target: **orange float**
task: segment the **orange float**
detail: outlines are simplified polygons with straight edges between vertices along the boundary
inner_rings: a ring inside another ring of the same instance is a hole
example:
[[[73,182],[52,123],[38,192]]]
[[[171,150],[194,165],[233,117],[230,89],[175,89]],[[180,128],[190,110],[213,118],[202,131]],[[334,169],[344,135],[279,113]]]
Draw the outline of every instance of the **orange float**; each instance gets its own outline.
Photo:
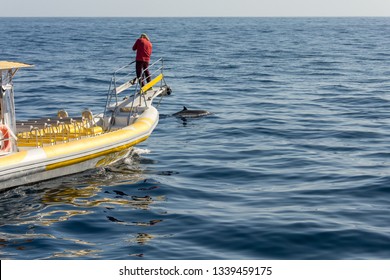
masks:
[[[5,125],[0,125],[0,151],[6,153],[11,151],[11,147],[10,134],[9,128]]]

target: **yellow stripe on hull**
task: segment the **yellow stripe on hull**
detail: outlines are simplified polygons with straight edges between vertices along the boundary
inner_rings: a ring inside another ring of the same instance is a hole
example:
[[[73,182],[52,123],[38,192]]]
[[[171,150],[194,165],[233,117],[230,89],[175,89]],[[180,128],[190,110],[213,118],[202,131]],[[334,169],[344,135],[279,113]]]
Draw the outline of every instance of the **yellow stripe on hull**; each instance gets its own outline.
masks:
[[[152,124],[153,120],[149,118],[140,118],[137,122],[132,125],[133,129],[128,129],[126,128],[100,135],[96,137],[90,138],[86,138],[71,142],[69,142],[73,145],[69,145],[69,143],[65,143],[52,146],[47,146],[43,148],[48,158],[53,158],[57,157],[81,152],[90,149],[113,145],[112,144],[113,140],[116,142],[120,142],[133,137],[142,131],[146,131]]]
[[[21,162],[25,159],[27,155],[27,151],[22,151],[5,157],[4,158],[0,158],[0,167],[5,166],[16,164],[20,163]]]
[[[96,153],[81,157],[52,164],[46,166],[47,171],[72,165],[76,164],[96,158],[103,156],[108,155],[112,153],[119,152],[126,150],[137,144],[146,140],[149,136],[147,136],[127,144],[110,149]],[[101,165],[98,162],[97,167]]]

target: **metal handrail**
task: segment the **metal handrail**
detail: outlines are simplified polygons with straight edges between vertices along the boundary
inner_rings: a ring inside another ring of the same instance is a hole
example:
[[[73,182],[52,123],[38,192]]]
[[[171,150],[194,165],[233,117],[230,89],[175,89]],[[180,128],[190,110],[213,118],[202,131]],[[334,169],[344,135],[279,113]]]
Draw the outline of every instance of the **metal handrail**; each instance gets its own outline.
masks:
[[[130,88],[135,85],[133,93],[129,98],[132,98],[132,104],[130,110],[130,115],[133,110],[135,98],[140,94],[143,94],[139,79],[137,79],[135,68],[133,65],[136,61],[132,61],[132,62],[126,65],[121,67],[114,71],[111,80],[107,96],[106,104],[104,112],[104,116],[107,116],[107,112],[108,108],[112,105],[112,100],[115,99],[115,106],[119,105],[118,104],[118,95],[122,92]],[[159,59],[155,61],[142,71],[140,79],[145,79],[149,78],[149,77],[144,77],[147,70],[150,70],[150,78],[157,73],[162,74],[164,69],[164,62],[163,58],[159,58]],[[147,106],[146,97],[143,95],[145,106]],[[165,83],[165,80],[163,79],[160,84]],[[156,69],[156,64],[158,66]],[[132,67],[132,69],[129,68]],[[115,112],[112,113],[115,114]]]
[[[118,88],[117,84],[121,81],[125,79],[130,81],[131,74],[132,72],[135,77],[135,69],[124,76],[118,78],[118,74],[125,70],[135,63],[135,61],[133,61],[126,65],[121,67],[113,72],[107,96],[105,109],[104,114],[105,116],[107,108],[112,101],[112,97],[115,96],[115,101],[116,105],[118,104],[117,89]]]

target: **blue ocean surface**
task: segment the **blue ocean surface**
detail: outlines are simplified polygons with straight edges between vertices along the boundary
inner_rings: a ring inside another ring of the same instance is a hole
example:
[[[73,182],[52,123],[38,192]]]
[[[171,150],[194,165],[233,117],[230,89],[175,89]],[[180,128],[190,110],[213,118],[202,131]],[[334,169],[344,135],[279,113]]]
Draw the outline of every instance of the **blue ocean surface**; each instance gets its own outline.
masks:
[[[150,138],[136,147],[134,154],[119,165],[7,190],[0,193],[0,259],[306,259],[390,259],[390,18],[0,18],[0,59],[35,64],[34,68],[20,70],[15,77],[16,114],[19,120],[56,114],[58,109],[65,109],[74,117],[87,107],[95,113],[103,112],[111,75],[115,69],[135,59],[131,46],[143,31],[148,34],[153,44],[153,60],[164,56],[166,80],[174,92],[159,106],[160,122]],[[192,119],[182,119],[171,116],[184,107],[211,111],[213,115]]]

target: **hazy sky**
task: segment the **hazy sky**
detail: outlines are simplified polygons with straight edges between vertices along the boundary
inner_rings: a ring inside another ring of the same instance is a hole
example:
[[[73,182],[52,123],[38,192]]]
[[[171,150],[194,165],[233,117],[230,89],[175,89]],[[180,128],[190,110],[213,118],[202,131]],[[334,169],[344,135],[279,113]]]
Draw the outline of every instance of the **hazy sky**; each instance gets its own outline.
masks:
[[[147,16],[390,16],[390,0],[147,0],[143,1],[137,0],[0,0],[0,17],[9,16],[105,16],[120,16],[124,17]]]

